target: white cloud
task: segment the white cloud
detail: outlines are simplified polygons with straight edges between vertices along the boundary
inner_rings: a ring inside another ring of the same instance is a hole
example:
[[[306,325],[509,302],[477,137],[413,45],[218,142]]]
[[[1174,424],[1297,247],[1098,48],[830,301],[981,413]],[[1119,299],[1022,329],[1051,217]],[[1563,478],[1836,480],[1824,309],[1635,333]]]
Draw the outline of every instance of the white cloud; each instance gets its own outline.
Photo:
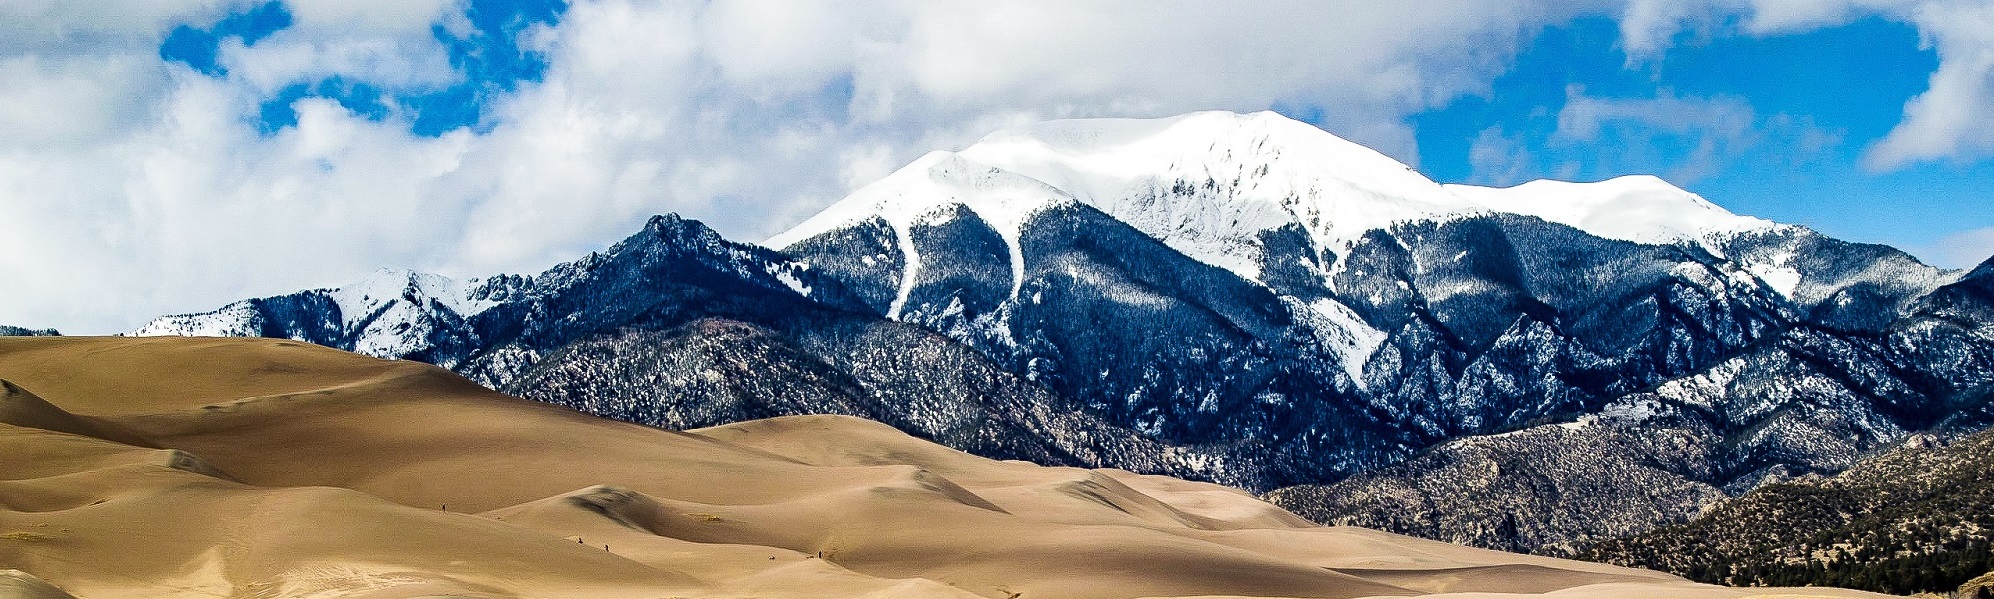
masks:
[[[1497,126],[1481,131],[1471,142],[1468,155],[1471,182],[1508,187],[1542,175],[1561,180],[1598,179],[1630,173],[1654,173],[1680,185],[1689,185],[1741,166],[1762,174],[1778,167],[1805,169],[1842,143],[1841,132],[1818,127],[1811,118],[1780,114],[1762,116],[1744,99],[1732,96],[1699,97],[1678,95],[1665,87],[1652,97],[1617,98],[1588,95],[1584,89],[1573,85],[1550,133],[1538,135]]]
[[[400,32],[427,34],[431,26],[445,17],[446,10],[460,9],[458,0],[283,0],[297,27],[312,29],[340,28],[378,32]]]
[[[184,22],[211,22],[229,9],[245,3],[240,0],[148,0],[135,2],[128,0],[7,0],[0,3],[0,50],[20,52],[45,49],[52,46],[75,48],[102,42],[142,42],[161,40],[174,24]]]
[[[1500,125],[1482,130],[1471,143],[1468,160],[1472,171],[1470,176],[1471,182],[1501,187],[1516,185],[1530,180],[1542,170],[1537,163],[1538,158],[1528,147],[1521,136],[1508,134]]]
[[[1751,5],[1752,14],[1745,24],[1746,30],[1759,35],[1770,35],[1788,32],[1804,31],[1827,26],[1839,25],[1852,19],[1856,8],[1853,3],[1816,0],[1752,0]]]
[[[1558,126],[1554,138],[1581,141],[1597,141],[1603,129],[1616,122],[1631,122],[1672,134],[1686,135],[1700,131],[1710,132],[1722,142],[1741,139],[1751,128],[1755,115],[1748,103],[1736,97],[1697,98],[1677,96],[1666,89],[1655,98],[1605,98],[1585,95],[1582,88],[1569,90],[1567,102],[1558,115]]]
[[[124,136],[151,119],[153,110],[144,100],[146,93],[165,81],[164,71],[153,57],[116,54],[110,55],[0,57],[0,122],[0,147],[24,152],[37,152],[57,147],[100,142]]]
[[[217,60],[231,75],[267,95],[292,84],[338,76],[365,81],[389,89],[430,89],[444,87],[463,78],[451,65],[445,49],[429,33],[369,36],[334,35],[312,30],[286,29],[247,47],[238,37],[223,40]]]
[[[1573,90],[1558,117],[1558,127],[1551,137],[1552,143],[1580,146],[1589,152],[1601,147],[1620,147],[1619,155],[1601,158],[1618,164],[1610,171],[1637,172],[1664,170],[1664,177],[1679,184],[1688,184],[1717,173],[1726,161],[1754,142],[1758,118],[1750,104],[1736,97],[1693,98],[1679,97],[1665,89],[1656,98],[1602,98],[1585,95],[1581,90]],[[1687,149],[1678,157],[1659,157],[1657,138],[1669,137]],[[1616,137],[1611,144],[1598,144],[1608,133]]]
[[[1930,2],[1917,6],[1910,14],[1939,55],[1939,68],[1932,74],[1928,90],[1905,104],[1905,119],[1864,154],[1865,166],[1877,170],[1894,170],[1910,163],[1937,160],[1967,160],[1994,156],[1994,120],[1987,117],[1994,112],[1994,3]]]
[[[1643,63],[1657,57],[1674,43],[1675,36],[1683,31],[1709,28],[1721,5],[1734,3],[1721,0],[1629,0],[1620,14],[1619,22],[1621,44],[1630,65]]]
[[[1847,23],[1860,13],[1896,9],[1917,0],[1627,0],[1619,16],[1622,48],[1627,52],[1629,65],[1643,64],[1657,58],[1673,46],[1678,36],[1686,33],[1698,36],[1709,36],[1724,27],[1734,26],[1749,34],[1763,36],[1802,32]]]
[[[1983,262],[1994,258],[1994,226],[1951,233],[1937,240],[1922,254],[1935,265],[1950,268],[1971,268]]]
[[[707,5],[698,16],[700,37],[706,53],[730,82],[747,89],[766,88],[766,93],[806,93],[850,71],[855,63],[863,36],[860,26],[866,18],[830,2],[785,2],[777,0],[720,0]]]

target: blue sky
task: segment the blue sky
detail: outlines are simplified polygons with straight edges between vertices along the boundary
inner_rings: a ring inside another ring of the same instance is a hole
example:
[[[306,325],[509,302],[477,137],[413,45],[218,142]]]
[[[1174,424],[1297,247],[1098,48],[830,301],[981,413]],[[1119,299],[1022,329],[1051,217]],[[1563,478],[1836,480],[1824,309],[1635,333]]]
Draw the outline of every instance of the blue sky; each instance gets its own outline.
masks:
[[[473,0],[462,6],[468,28],[456,32],[440,23],[429,27],[434,40],[446,50],[450,63],[463,77],[447,84],[388,90],[368,82],[336,75],[294,81],[261,101],[255,114],[258,129],[267,134],[298,124],[294,102],[307,97],[327,98],[370,120],[381,121],[398,114],[414,134],[433,137],[461,127],[485,132],[492,124],[483,121],[485,104],[497,95],[514,92],[520,83],[540,80],[547,66],[544,54],[519,47],[519,34],[535,25],[555,25],[567,5],[559,0]],[[295,24],[291,11],[279,0],[246,5],[210,24],[181,23],[175,26],[160,44],[159,57],[211,77],[226,78],[228,69],[219,62],[219,50],[224,43],[234,41],[249,46]]]
[[[1864,168],[1861,155],[1901,121],[1906,101],[1925,91],[1938,62],[1935,50],[1922,44],[1916,27],[1874,16],[1840,26],[1769,37],[1684,32],[1665,56],[1633,65],[1620,46],[1618,25],[1607,18],[1587,18],[1541,29],[1484,96],[1463,97],[1436,109],[1414,115],[1421,170],[1441,181],[1506,185],[1536,178],[1595,180],[1630,173],[1656,173],[1738,212],[1811,227],[1845,239],[1887,243],[1930,254],[1937,237],[1994,223],[1994,162],[1983,158],[1929,161],[1883,169]],[[1558,115],[1573,93],[1602,99],[1639,102],[1668,97],[1736,109],[1748,127],[1731,135],[1715,124],[1682,131],[1652,123],[1628,122],[1594,140],[1557,140]],[[1477,164],[1470,156],[1477,137],[1491,128],[1518,139],[1514,148],[1529,155],[1517,173]],[[1700,142],[1736,135],[1711,157],[1696,154]],[[1955,256],[1929,257],[1959,265]]]
[[[0,3],[0,210],[20,233],[0,239],[0,276],[21,291],[0,298],[0,322],[91,332],[121,331],[159,314],[209,309],[227,300],[344,283],[386,266],[463,276],[534,271],[612,243],[656,212],[681,212],[738,239],[760,240],[931,149],[961,147],[997,128],[1057,117],[1170,115],[1197,110],[1277,110],[1402,159],[1439,181],[1507,185],[1542,177],[1583,180],[1652,172],[1737,212],[1812,227],[1843,239],[1894,244],[1942,266],[1969,266],[1994,250],[1994,101],[1994,3],[1974,0],[1431,0],[1425,3],[1048,1],[827,3],[738,0],[162,0],[151,3]]]

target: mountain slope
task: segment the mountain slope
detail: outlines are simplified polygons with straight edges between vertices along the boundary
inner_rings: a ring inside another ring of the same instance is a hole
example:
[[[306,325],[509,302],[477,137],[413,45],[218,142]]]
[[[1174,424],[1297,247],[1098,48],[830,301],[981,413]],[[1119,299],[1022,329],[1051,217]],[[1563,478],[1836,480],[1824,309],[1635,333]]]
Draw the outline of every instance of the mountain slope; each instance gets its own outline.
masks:
[[[1443,444],[1408,462],[1322,486],[1297,486],[1272,493],[1269,500],[1319,522],[1372,527],[1488,547],[1568,556],[1596,541],[1636,534],[1659,525],[1684,522],[1728,495],[1800,475],[1841,471],[1921,430],[1956,435],[1986,428],[1993,420],[1994,348],[1987,339],[1942,321],[1912,317],[1901,320],[1889,335],[1838,335],[1806,327],[1790,329],[1772,341],[1700,373],[1619,398],[1598,414],[1491,437],[1471,437]]]
[[[1914,438],[1902,448],[1861,463],[1834,477],[1809,477],[1765,486],[1721,505],[1688,523],[1597,545],[1581,555],[1586,559],[1659,568],[1700,580],[1737,585],[1831,585],[1899,594],[1952,591],[1963,583],[1993,570],[1994,488],[1986,483],[1994,477],[1994,432],[1983,432],[1946,444],[1928,437]]]

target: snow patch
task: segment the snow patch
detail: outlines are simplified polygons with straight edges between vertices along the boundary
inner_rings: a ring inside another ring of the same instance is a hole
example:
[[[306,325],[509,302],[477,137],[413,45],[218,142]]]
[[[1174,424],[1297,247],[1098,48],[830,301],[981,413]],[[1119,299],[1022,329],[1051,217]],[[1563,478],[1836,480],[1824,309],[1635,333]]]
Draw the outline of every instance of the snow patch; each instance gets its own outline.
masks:
[[[352,340],[351,352],[383,358],[399,358],[430,347],[429,336],[440,326],[438,307],[465,319],[508,300],[507,289],[492,286],[499,278],[462,280],[401,269],[382,269],[355,283],[340,287],[309,290],[299,294],[316,294],[331,300],[341,313],[339,336]],[[211,312],[161,317],[124,335],[131,336],[210,336],[255,337],[264,335],[263,317],[254,303],[242,300]]]
[[[1657,387],[1655,394],[1682,404],[1707,408],[1715,408],[1727,398],[1729,385],[1749,366],[1743,358],[1731,358],[1699,374],[1668,381]]]
[[[902,274],[895,298],[891,303],[885,318],[898,321],[916,283],[921,261],[911,235],[911,223],[905,221],[897,222],[889,221],[896,237],[896,241],[902,255]]]
[[[1802,281],[1802,274],[1791,265],[1795,256],[1791,251],[1775,255],[1765,262],[1754,262],[1743,264],[1743,268],[1772,289],[1789,299],[1793,299]]]
[[[808,262],[797,262],[791,267],[772,267],[770,274],[790,289],[800,295],[810,297],[813,289],[798,277],[797,272],[808,270],[809,266]]]
[[[1282,300],[1301,323],[1308,328],[1325,347],[1336,353],[1343,368],[1355,384],[1362,388],[1364,384],[1363,370],[1366,363],[1388,338],[1387,334],[1372,327],[1347,306],[1333,299],[1324,298],[1304,303],[1298,298],[1283,296]]]

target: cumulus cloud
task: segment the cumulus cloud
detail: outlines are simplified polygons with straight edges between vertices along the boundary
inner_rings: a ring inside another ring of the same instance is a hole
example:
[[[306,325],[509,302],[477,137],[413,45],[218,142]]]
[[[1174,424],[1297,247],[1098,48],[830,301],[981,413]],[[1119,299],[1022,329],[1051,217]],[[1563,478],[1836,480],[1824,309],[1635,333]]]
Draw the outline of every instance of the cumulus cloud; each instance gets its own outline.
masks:
[[[260,93],[269,94],[292,84],[335,77],[344,77],[393,88],[436,88],[461,79],[462,75],[454,69],[445,50],[427,31],[415,32],[391,31],[364,37],[312,29],[285,29],[249,47],[238,38],[223,40],[217,61],[240,81]]]
[[[286,7],[301,27],[319,29],[338,27],[352,30],[375,31],[400,31],[426,34],[432,25],[444,18],[446,11],[461,9],[455,0],[285,0]]]
[[[54,47],[75,50],[102,43],[157,41],[176,23],[194,20],[210,21],[239,4],[239,0],[150,0],[142,2],[123,0],[11,0],[0,3],[0,50],[11,52],[26,52]]]
[[[1619,17],[1621,44],[1630,66],[1649,61],[1670,47],[1679,33],[1709,28],[1724,10],[1720,5],[1732,3],[1719,0],[1628,0]]]
[[[1994,112],[1994,3],[1927,2],[1910,9],[1911,20],[1918,24],[1928,43],[1936,47],[1941,64],[1931,77],[1928,90],[1906,103],[1904,120],[1865,153],[1865,166],[1875,170],[1893,170],[1914,162],[1948,159],[1963,160],[1994,156],[1994,120],[1986,117]]]
[[[125,136],[153,116],[145,101],[150,92],[165,81],[153,57],[123,54],[54,56],[23,55],[0,58],[0,82],[7,82],[0,94],[0,137],[0,146],[24,153],[105,141]]]
[[[1734,27],[1748,34],[1764,36],[1800,32],[1847,23],[1860,14],[1898,10],[1918,0],[1628,0],[1620,11],[1618,23],[1621,33],[1621,43],[1631,65],[1643,64],[1656,58],[1675,44],[1679,35],[1708,36],[1725,27]]]

